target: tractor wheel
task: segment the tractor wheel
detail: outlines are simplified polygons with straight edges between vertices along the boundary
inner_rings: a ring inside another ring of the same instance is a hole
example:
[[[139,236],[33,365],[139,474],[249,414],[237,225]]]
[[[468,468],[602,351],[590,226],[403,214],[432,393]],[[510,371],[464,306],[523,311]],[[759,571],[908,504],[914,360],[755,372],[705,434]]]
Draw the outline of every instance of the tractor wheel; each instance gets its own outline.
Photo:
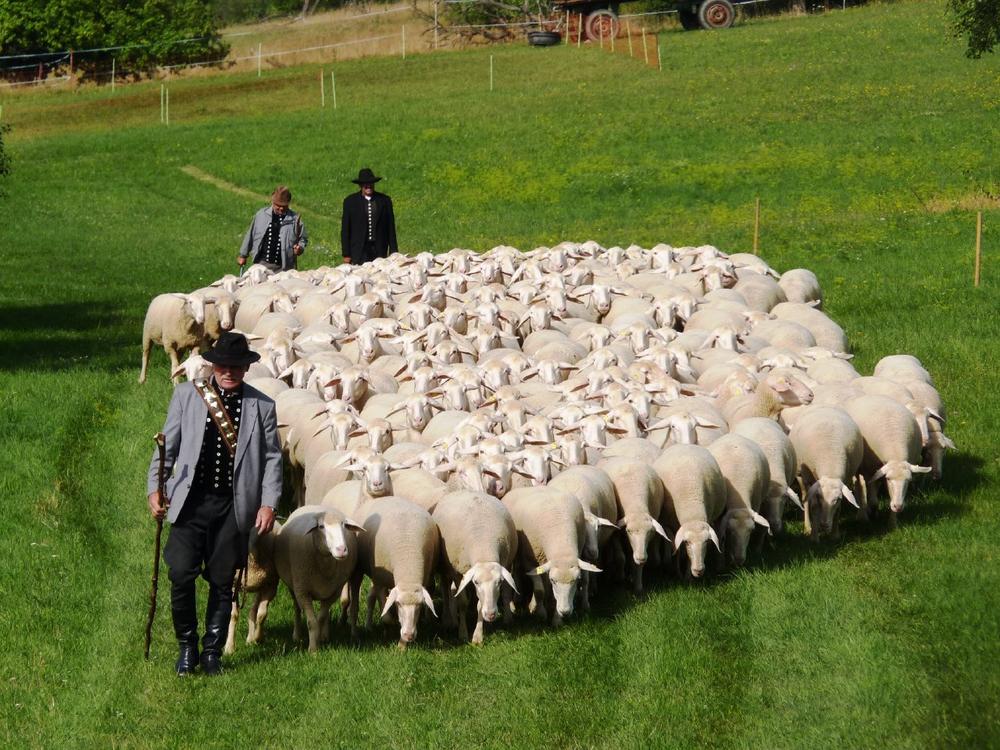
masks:
[[[702,28],[709,30],[728,28],[732,26],[735,19],[735,9],[729,0],[705,0],[698,9],[698,20]]]
[[[617,36],[620,25],[617,14],[610,10],[606,9],[600,9],[589,14],[586,19],[585,23],[586,39],[593,41],[599,41],[602,39],[609,39]]]

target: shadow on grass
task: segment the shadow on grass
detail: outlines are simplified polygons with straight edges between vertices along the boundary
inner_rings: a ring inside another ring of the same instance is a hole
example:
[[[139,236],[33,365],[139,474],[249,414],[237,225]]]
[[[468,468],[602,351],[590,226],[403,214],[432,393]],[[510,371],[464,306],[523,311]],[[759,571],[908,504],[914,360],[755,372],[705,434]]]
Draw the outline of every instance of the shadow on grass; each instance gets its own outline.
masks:
[[[133,326],[128,326],[120,305],[106,301],[95,301],[87,303],[48,303],[33,305],[0,306],[0,338],[5,356],[0,359],[0,371],[39,370],[57,371],[83,367],[120,368],[134,362],[137,371],[139,364],[139,346]]]
[[[682,585],[708,591],[732,581],[746,571],[779,570],[834,558],[853,546],[883,537],[894,532],[883,491],[879,509],[868,523],[858,519],[849,505],[841,517],[841,539],[813,541],[803,533],[800,517],[793,507],[787,517],[788,525],[782,534],[767,540],[762,553],[748,553],[749,561],[745,569],[725,570],[719,553],[713,549],[706,563],[709,573],[704,579],[692,580],[678,573],[675,557],[659,569],[649,568],[644,573],[644,593],[633,595],[629,581],[603,580],[589,613],[575,615],[565,621],[563,628],[571,628],[582,619],[600,623],[610,623],[652,596]],[[900,526],[925,526],[960,517],[969,511],[969,506],[957,497],[982,485],[984,460],[974,455],[955,453],[948,456],[944,481],[939,484],[927,481],[911,489],[906,508],[898,522]],[[362,627],[359,641],[352,640],[348,627],[339,623],[339,606],[332,610],[330,640],[319,649],[348,649],[364,652],[395,648],[398,641],[398,624],[376,622],[369,631]],[[264,643],[257,647],[238,646],[238,661],[244,666],[307,651],[307,637],[297,644],[292,642],[292,623],[282,623],[267,629]],[[418,639],[407,648],[416,651],[448,651],[469,647],[458,640],[456,631],[447,629],[424,609],[418,631]],[[533,615],[522,613],[509,626],[500,622],[486,625],[485,643],[503,642],[552,634],[553,628]],[[475,619],[470,615],[470,635]],[[359,620],[364,621],[363,605]]]

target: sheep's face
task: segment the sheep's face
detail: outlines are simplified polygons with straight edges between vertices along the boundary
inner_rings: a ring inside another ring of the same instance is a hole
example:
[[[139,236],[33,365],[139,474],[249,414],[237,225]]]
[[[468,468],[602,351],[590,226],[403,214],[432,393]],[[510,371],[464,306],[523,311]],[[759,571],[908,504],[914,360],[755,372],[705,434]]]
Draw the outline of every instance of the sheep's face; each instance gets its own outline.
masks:
[[[391,494],[392,488],[389,472],[389,462],[377,455],[368,458],[365,462],[363,470],[363,479],[366,493],[374,497],[379,497]]]
[[[346,450],[348,446],[350,434],[356,423],[355,418],[351,415],[344,413],[329,416],[330,421],[331,439],[334,449],[339,450]]]
[[[718,547],[718,538],[714,531],[708,523],[701,521],[684,524],[678,531],[674,538],[675,550],[683,544],[689,561],[692,578],[699,578],[703,577],[706,567],[705,563],[707,556],[709,542]]]
[[[764,502],[763,513],[769,522],[772,533],[777,534],[783,532],[783,518],[787,496],[783,488],[773,483],[771,492]]]
[[[229,295],[218,295],[215,300],[215,306],[219,320],[219,324],[222,329],[227,331],[233,329],[235,312],[237,304],[236,299]]]
[[[186,299],[188,308],[193,319],[199,326],[205,323],[205,308],[206,302],[203,295],[194,293],[187,295]]]
[[[576,591],[581,571],[575,563],[571,565],[560,566],[553,565],[548,572],[553,591],[557,613],[562,617],[568,617],[573,614]]]
[[[721,522],[721,538],[724,543],[727,564],[734,567],[740,567],[746,563],[746,554],[750,539],[756,525],[752,517],[745,511],[738,510],[726,513]]]
[[[478,601],[478,610],[484,621],[493,622],[498,615],[501,587],[504,579],[501,571],[501,567],[497,562],[477,565],[479,569],[473,579]]]
[[[346,530],[344,523],[332,516],[328,515],[318,520],[318,525],[310,532],[315,534],[314,542],[320,551],[324,551],[336,560],[344,560],[354,553],[356,543],[353,533]]]
[[[811,492],[808,497],[808,505],[814,536],[833,534],[836,527],[836,522],[842,496],[842,484],[840,480],[826,477],[819,480],[819,490]]]

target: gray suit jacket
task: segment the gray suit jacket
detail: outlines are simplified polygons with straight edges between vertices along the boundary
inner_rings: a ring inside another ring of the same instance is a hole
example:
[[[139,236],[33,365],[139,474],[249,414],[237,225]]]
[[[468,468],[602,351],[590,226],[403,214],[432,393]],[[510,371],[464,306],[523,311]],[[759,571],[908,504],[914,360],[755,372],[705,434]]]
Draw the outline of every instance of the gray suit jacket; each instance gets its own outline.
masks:
[[[290,209],[287,209],[281,221],[279,240],[282,262],[282,270],[294,269],[297,265],[297,258],[292,247],[297,243],[304,252],[308,242],[308,233],[298,214]],[[262,252],[262,244],[273,215],[272,206],[267,206],[256,213],[240,247],[239,256],[246,257],[253,253],[253,262],[257,262]]]
[[[241,532],[248,534],[253,527],[260,505],[276,508],[282,489],[282,455],[279,441],[274,400],[245,383],[243,405],[235,458],[233,482],[236,519]],[[176,521],[190,492],[204,437],[207,408],[191,382],[185,382],[175,388],[163,430],[166,438],[166,459],[165,464],[166,490],[170,503],[167,519],[172,523]],[[147,495],[157,490],[158,452],[154,451],[148,474]]]

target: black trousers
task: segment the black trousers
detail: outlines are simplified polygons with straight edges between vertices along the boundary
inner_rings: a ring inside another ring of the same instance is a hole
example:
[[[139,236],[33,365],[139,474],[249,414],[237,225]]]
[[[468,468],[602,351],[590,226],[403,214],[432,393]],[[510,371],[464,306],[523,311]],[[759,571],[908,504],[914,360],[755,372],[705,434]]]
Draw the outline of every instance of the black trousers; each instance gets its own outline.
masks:
[[[352,261],[352,265],[360,265],[366,262],[373,260],[378,257],[387,257],[386,252],[378,253],[375,241],[365,241],[362,247],[360,254],[351,256]]]
[[[199,575],[203,576],[217,593],[231,601],[233,580],[236,570],[245,564],[247,552],[247,537],[238,530],[231,494],[221,495],[192,490],[177,521],[172,525],[164,553],[164,560],[168,567],[174,603],[189,602],[193,605],[196,581]]]

